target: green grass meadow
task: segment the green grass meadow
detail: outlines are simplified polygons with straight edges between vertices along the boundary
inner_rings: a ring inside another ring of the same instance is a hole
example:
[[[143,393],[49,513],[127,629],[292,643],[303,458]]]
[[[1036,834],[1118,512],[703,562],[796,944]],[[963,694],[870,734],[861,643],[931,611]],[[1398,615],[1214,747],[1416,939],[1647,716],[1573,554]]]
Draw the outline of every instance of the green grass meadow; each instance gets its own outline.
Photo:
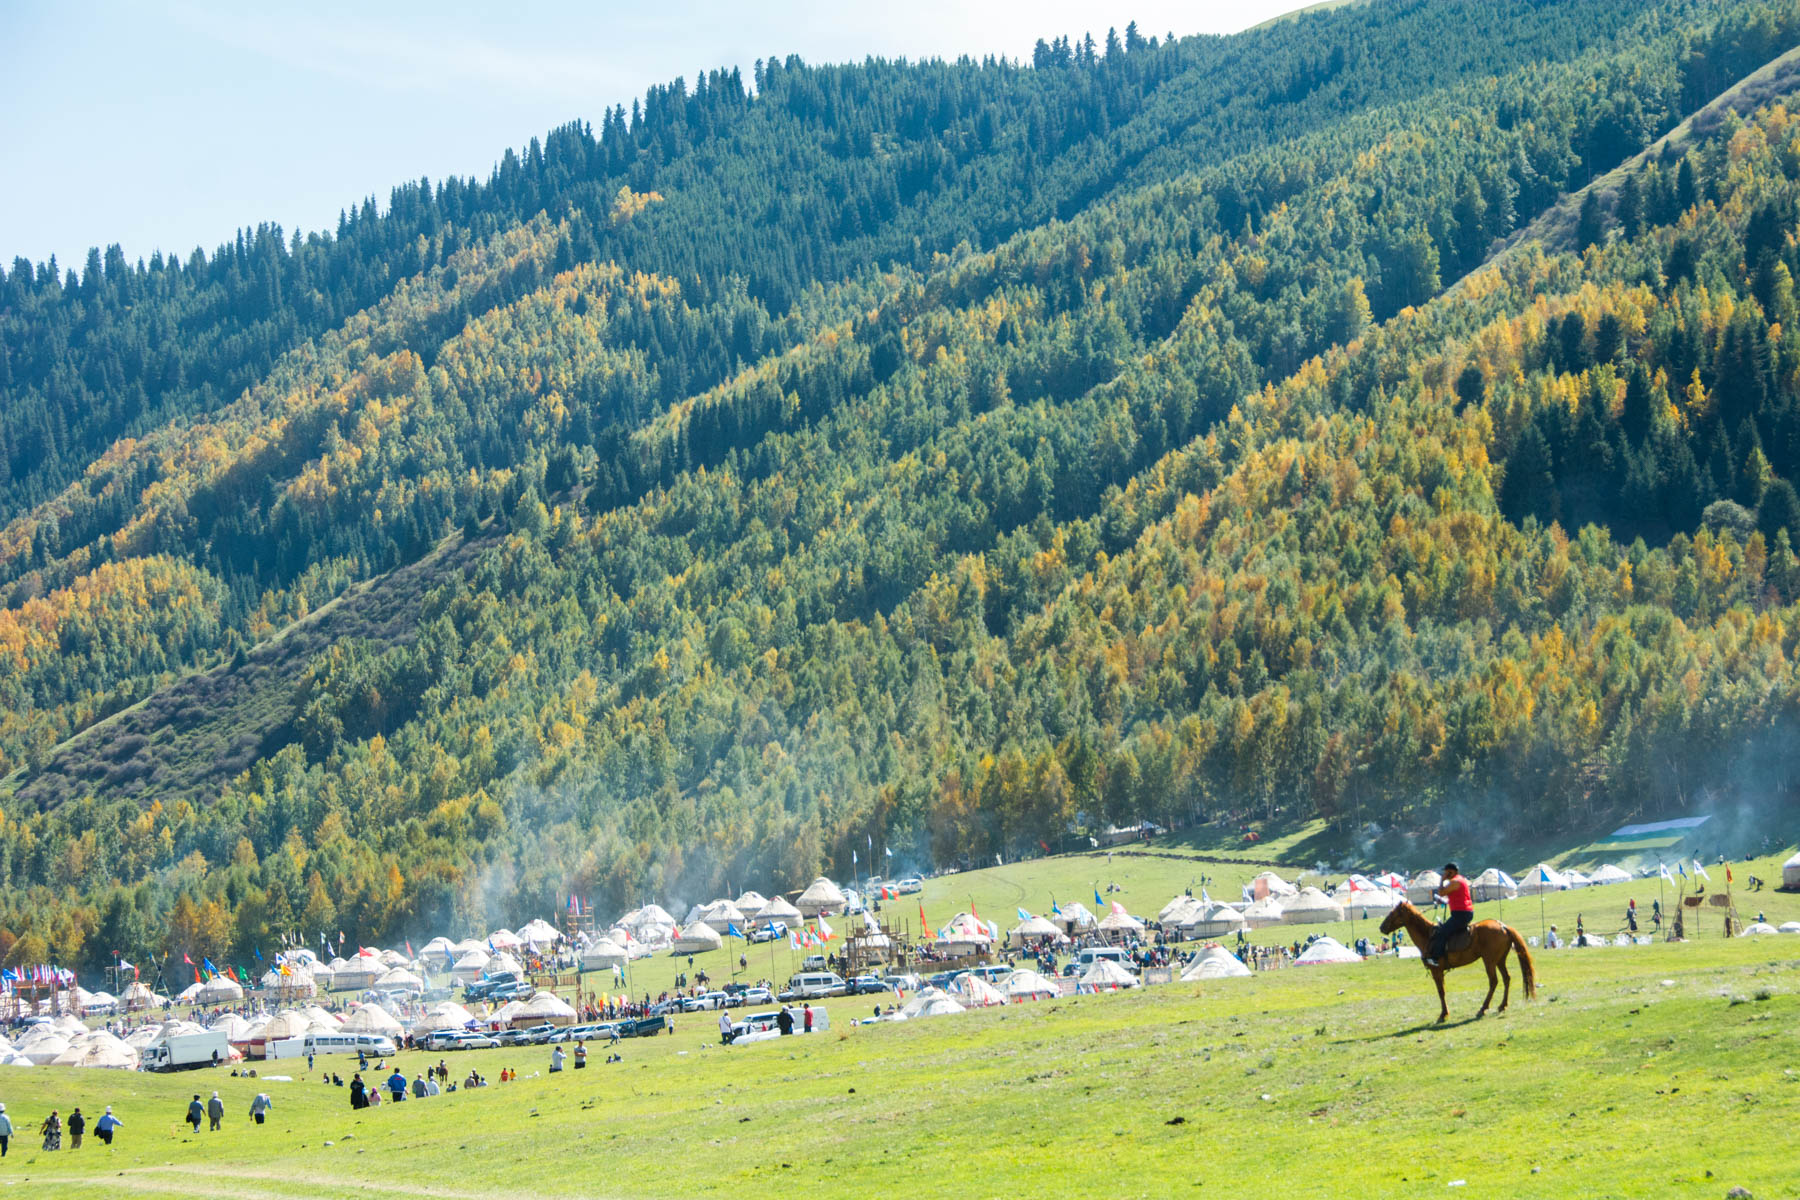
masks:
[[[234,1079],[221,1070],[166,1076],[44,1068],[0,1070],[0,1094],[20,1131],[0,1179],[35,1196],[517,1196],[824,1196],[913,1195],[1236,1196],[1267,1188],[1291,1197],[1381,1194],[1474,1197],[1718,1197],[1738,1185],[1760,1197],[1791,1194],[1796,1182],[1791,1132],[1800,1118],[1800,935],[1726,939],[1706,929],[1691,943],[1540,953],[1541,997],[1475,1022],[1483,983],[1477,970],[1451,975],[1451,1023],[1434,1028],[1435,997],[1418,963],[1391,959],[1024,1005],[901,1024],[852,1027],[863,1002],[831,1001],[832,1032],[757,1046],[718,1047],[711,1013],[678,1018],[675,1035],[623,1044],[624,1062],[549,1077],[546,1047],[447,1055],[454,1077],[515,1067],[525,1079],[352,1114],[346,1093],[285,1062],[293,1082]],[[942,921],[955,894],[996,909],[1020,888],[1029,909],[1057,859],[934,880],[925,897],[929,917]],[[43,1153],[32,1131],[50,1107],[97,1114],[110,1102],[127,1124],[115,1147]],[[1166,860],[1115,855],[1112,872],[1135,912],[1155,912],[1176,880]],[[1634,888],[1642,908],[1655,891],[1627,884],[1549,898],[1550,919],[1571,920],[1577,903],[1596,932]],[[229,1106],[225,1131],[191,1135],[181,1119],[189,1095],[218,1088]],[[1752,899],[1773,921],[1800,918],[1800,896],[1766,893]],[[272,1122],[257,1129],[245,1114],[259,1087],[276,1098]],[[1534,932],[1536,899],[1507,903],[1507,919]],[[437,1055],[413,1054],[399,1060],[409,1076]]]

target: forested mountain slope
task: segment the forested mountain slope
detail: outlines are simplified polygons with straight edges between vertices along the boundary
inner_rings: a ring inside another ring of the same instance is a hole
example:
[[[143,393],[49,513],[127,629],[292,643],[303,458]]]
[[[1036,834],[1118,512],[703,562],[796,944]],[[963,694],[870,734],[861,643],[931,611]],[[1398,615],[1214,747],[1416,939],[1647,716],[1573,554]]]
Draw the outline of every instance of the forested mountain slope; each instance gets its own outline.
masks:
[[[75,480],[1,531],[0,748],[10,766],[0,923],[80,962],[152,939],[229,956],[301,927],[376,937],[545,904],[573,886],[603,904],[690,899],[733,881],[803,882],[872,838],[917,861],[1027,851],[1072,824],[1248,809],[1443,827],[1573,822],[1745,784],[1793,793],[1777,751],[1793,730],[1800,423],[1793,283],[1800,138],[1779,98],[1637,157],[1715,95],[1800,41],[1796,5],[1567,3],[1391,4],[1333,10],[1232,38],[1040,49],[1037,63],[762,67],[755,100],[734,80],[653,92],[637,120],[560,133],[480,187],[443,187],[272,257],[269,277],[342,259],[345,285],[328,304],[249,310],[188,266],[59,282],[23,266],[4,281],[9,412],[56,411],[46,380],[98,370],[88,396],[128,394],[155,358],[109,350],[163,321],[202,320],[175,385],[23,459],[15,503]],[[434,553],[375,590],[418,620],[342,629],[305,659],[256,648],[343,590]],[[1482,270],[1497,241],[1624,163],[1621,185],[1589,191],[1570,250],[1523,244]],[[254,759],[237,775],[185,765],[207,745]],[[115,721],[94,723],[194,670],[213,670]],[[65,346],[24,373],[19,344]]]

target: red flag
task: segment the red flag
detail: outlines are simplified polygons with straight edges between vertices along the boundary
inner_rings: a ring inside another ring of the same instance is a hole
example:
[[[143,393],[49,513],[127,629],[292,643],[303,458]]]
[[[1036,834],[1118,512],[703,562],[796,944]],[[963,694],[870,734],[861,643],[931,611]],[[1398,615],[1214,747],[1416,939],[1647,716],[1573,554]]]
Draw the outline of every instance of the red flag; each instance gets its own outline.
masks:
[[[191,959],[184,950],[184,963],[190,966],[194,966]]]
[[[918,903],[921,926],[927,930],[930,928],[929,923],[926,918],[921,898]]]
[[[414,953],[412,946],[411,948],[410,939],[405,942],[407,950],[408,959],[417,957]]]
[[[1732,881],[1733,878],[1729,866],[1726,866],[1726,876],[1728,883]]]

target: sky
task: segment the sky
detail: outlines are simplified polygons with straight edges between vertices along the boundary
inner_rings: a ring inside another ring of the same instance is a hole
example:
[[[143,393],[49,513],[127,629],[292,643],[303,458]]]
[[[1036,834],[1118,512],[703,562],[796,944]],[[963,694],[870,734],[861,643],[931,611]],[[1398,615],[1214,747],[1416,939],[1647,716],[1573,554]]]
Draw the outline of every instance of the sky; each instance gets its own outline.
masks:
[[[381,204],[401,180],[486,175],[504,151],[571,119],[597,122],[604,108],[640,97],[649,85],[736,65],[748,82],[756,59],[797,54],[809,62],[992,55],[1028,59],[1036,39],[1124,28],[1134,19],[1145,37],[1233,32],[1300,5],[1304,0],[913,0],[892,4],[776,0],[753,2],[562,0],[338,2],[0,0],[0,44],[9,47],[0,81],[0,141],[8,167],[0,176],[0,263],[19,257],[80,267],[90,247],[120,243],[129,259],[215,247],[243,227],[274,220],[288,232],[335,228],[338,212],[373,194]]]

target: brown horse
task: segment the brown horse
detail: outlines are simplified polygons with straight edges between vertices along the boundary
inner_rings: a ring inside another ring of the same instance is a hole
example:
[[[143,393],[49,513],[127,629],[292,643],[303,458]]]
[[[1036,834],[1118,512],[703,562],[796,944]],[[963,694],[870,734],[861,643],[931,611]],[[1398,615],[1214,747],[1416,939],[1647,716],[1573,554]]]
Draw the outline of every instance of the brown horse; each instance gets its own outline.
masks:
[[[1437,987],[1440,1003],[1439,1024],[1448,1019],[1444,985],[1444,971],[1480,961],[1486,966],[1489,984],[1488,993],[1476,1017],[1484,1016],[1491,1003],[1496,986],[1496,972],[1506,985],[1498,1011],[1504,1012],[1510,997],[1510,977],[1505,961],[1509,950],[1516,953],[1519,959],[1525,998],[1534,998],[1536,989],[1535,966],[1526,944],[1518,932],[1496,920],[1484,920],[1473,924],[1467,929],[1468,943],[1448,949],[1445,965],[1429,968]],[[1402,901],[1386,917],[1379,928],[1385,936],[1403,927],[1423,955],[1428,955],[1437,926],[1409,902]]]

